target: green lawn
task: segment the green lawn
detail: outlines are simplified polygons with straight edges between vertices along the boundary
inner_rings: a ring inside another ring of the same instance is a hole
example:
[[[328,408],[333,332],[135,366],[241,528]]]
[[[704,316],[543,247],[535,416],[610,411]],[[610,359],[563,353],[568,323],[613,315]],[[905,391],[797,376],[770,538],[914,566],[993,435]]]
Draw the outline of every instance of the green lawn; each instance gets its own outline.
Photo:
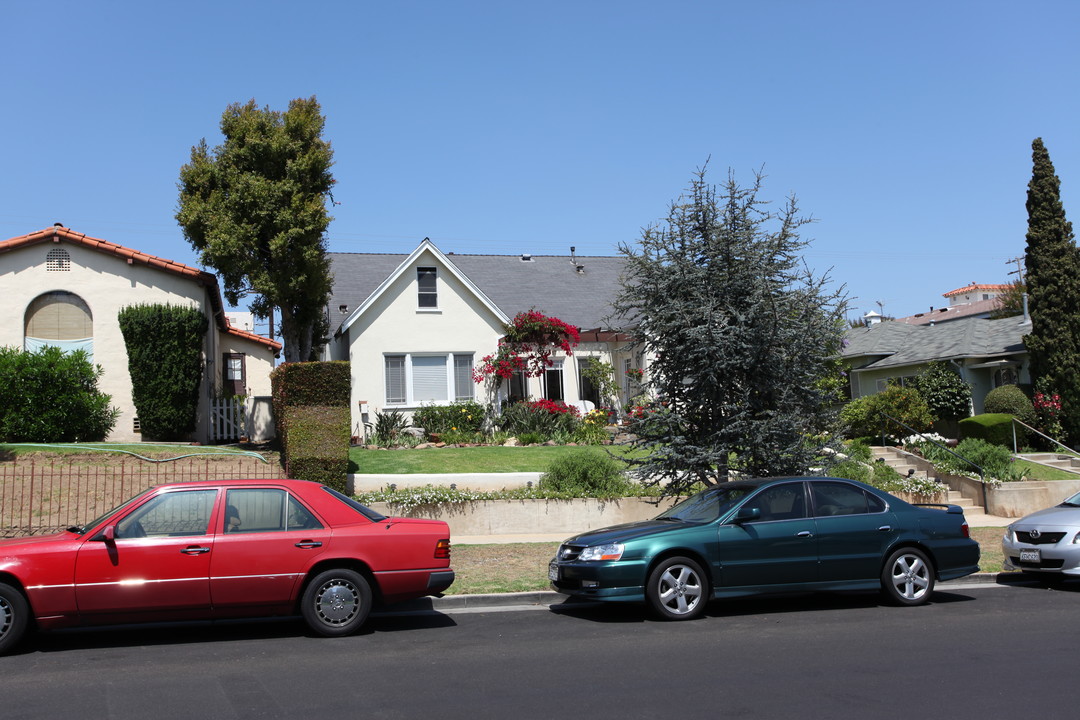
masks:
[[[603,453],[611,451],[617,454],[624,454],[627,450],[620,446],[535,446],[521,447],[483,446],[482,447],[411,450],[369,450],[362,447],[350,448],[350,473],[365,474],[490,473],[525,472],[545,472],[552,461],[566,455],[580,453]]]
[[[1026,480],[1044,481],[1075,480],[1080,478],[1080,475],[1066,471],[1041,465],[1024,460],[1016,460],[1015,462],[1023,469],[1024,475]]]

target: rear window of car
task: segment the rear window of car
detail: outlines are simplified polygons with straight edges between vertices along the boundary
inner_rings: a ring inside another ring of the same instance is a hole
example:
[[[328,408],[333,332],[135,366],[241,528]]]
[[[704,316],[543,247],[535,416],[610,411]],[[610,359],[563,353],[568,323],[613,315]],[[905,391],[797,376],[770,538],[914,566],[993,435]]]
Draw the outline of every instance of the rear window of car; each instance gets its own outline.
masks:
[[[337,491],[322,485],[322,489],[340,501],[347,505],[373,522],[378,522],[387,519],[387,517],[351,498]]]

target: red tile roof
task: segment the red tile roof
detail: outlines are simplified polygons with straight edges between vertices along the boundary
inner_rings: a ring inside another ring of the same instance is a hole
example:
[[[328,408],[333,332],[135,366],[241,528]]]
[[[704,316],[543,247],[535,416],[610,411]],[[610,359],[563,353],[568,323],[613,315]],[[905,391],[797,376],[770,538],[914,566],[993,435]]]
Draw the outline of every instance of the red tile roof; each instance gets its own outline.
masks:
[[[142,264],[159,270],[188,278],[207,288],[211,303],[213,315],[218,326],[226,334],[258,343],[277,351],[283,346],[272,339],[231,327],[225,315],[220,290],[216,276],[211,273],[180,263],[138,251],[98,238],[75,232],[58,224],[46,229],[0,242],[0,254],[36,244],[48,242],[68,242],[125,259],[130,264]]]
[[[1007,284],[977,284],[974,282],[964,287],[960,288],[944,293],[943,296],[947,298],[967,292],[983,290],[995,292],[1005,292],[1011,287]]]

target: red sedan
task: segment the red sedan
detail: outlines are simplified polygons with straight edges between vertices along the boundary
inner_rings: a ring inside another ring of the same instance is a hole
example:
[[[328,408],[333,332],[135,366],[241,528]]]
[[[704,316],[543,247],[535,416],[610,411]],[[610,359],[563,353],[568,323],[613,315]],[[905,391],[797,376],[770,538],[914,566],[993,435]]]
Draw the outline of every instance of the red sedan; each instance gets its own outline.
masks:
[[[390,603],[440,593],[453,583],[448,525],[443,521],[386,517],[338,492],[315,483],[291,480],[170,483],[148,490],[92,522],[54,535],[0,540],[0,654],[16,645],[32,622],[44,630],[71,626],[301,614],[313,632],[326,636],[344,636],[360,629],[375,602]]]

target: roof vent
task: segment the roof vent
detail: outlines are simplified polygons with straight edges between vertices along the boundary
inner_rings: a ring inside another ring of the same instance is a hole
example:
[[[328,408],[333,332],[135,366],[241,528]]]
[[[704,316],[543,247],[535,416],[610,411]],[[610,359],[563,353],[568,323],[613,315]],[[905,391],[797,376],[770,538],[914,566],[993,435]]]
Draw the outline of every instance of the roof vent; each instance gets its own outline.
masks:
[[[520,258],[522,262],[532,262],[533,260],[532,256],[533,255],[525,253],[527,254],[522,254]]]
[[[577,266],[576,264],[576,272],[579,274],[585,274],[585,270],[584,265],[582,265],[578,264]]]
[[[339,307],[339,312],[343,314],[347,312],[348,310],[348,305],[346,304],[340,304]]]

